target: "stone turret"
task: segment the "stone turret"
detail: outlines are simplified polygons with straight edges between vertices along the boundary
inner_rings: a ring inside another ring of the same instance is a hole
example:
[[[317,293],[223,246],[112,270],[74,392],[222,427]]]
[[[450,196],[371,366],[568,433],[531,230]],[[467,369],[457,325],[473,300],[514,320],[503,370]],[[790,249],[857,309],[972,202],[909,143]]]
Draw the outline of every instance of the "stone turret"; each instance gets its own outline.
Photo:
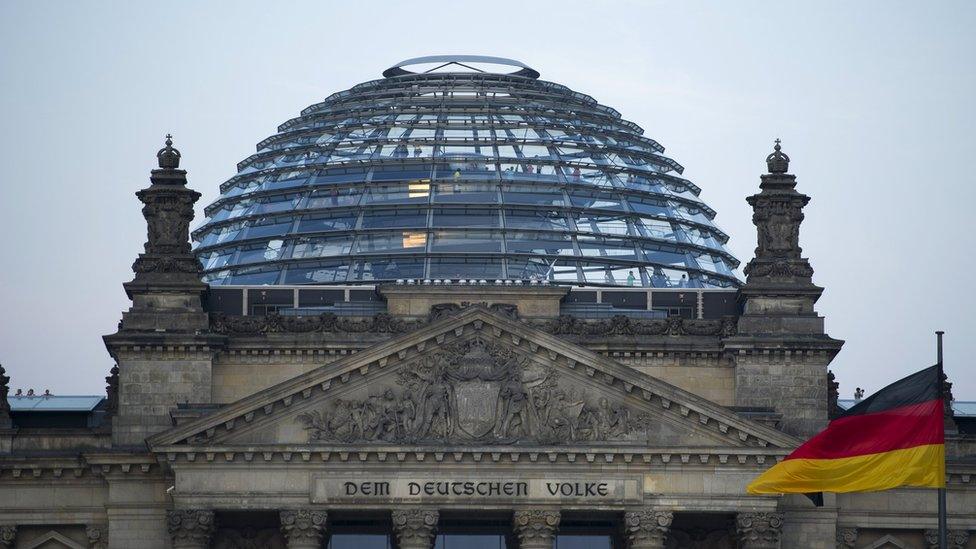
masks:
[[[121,330],[190,331],[206,329],[208,321],[201,304],[201,296],[207,286],[201,282],[200,265],[192,254],[189,239],[189,225],[193,218],[193,206],[201,195],[187,187],[186,171],[178,169],[181,155],[172,145],[171,135],[167,135],[166,146],[157,153],[159,169],[152,170],[149,187],[135,194],[144,205],[142,211],[147,223],[147,240],[144,246],[145,250],[133,264],[134,279],[123,286],[133,303],[132,308],[123,315]]]
[[[746,199],[754,210],[753,221],[757,228],[757,245],[754,257],[744,269],[747,279],[739,294],[742,312],[738,322],[738,335],[726,341],[726,348],[734,352],[736,363],[736,402],[737,406],[772,408],[782,416],[782,428],[789,433],[802,436],[814,434],[826,424],[828,417],[828,365],[844,343],[825,335],[824,320],[813,308],[824,290],[812,282],[813,271],[799,244],[799,229],[804,218],[803,209],[811,198],[796,190],[796,177],[788,172],[790,160],[776,139],[774,151],[766,158],[768,173],[761,176],[760,192]]]
[[[144,249],[133,264],[134,278],[123,286],[133,305],[122,316],[118,332],[104,337],[108,350],[117,361],[118,369],[107,379],[113,422],[113,442],[125,446],[142,444],[146,436],[171,426],[170,410],[180,402],[207,403],[212,399],[212,356],[223,340],[209,332],[209,317],[202,307],[202,297],[208,286],[201,281],[200,265],[190,250],[189,225],[193,218],[193,207],[201,194],[187,187],[186,171],[179,169],[181,153],[172,146],[171,136],[167,135],[165,146],[157,152],[158,168],[151,171],[150,186],[137,192],[147,224],[147,239]]]

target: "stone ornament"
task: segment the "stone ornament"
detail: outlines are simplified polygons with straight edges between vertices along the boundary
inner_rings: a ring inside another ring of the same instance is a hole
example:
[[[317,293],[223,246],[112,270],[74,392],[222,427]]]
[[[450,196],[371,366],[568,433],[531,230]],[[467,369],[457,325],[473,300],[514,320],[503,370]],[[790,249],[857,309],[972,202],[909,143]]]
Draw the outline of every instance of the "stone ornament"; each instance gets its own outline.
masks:
[[[837,549],[851,549],[855,547],[858,537],[858,528],[848,527],[850,528],[838,528],[836,535]]]
[[[650,509],[645,509],[638,511],[626,512],[624,516],[624,530],[628,540],[628,547],[636,549],[651,549],[664,548],[673,519],[673,512]]]
[[[435,533],[439,519],[439,512],[435,510],[417,509],[391,511],[393,527],[400,549],[428,549]]]
[[[86,534],[90,549],[108,549],[108,530],[107,525],[90,525],[86,527]]]
[[[327,511],[301,509],[299,510],[281,510],[280,515],[281,531],[288,543],[288,547],[318,547],[324,534],[327,518]]]
[[[17,525],[0,525],[0,546],[5,547],[14,547],[17,533]]]
[[[784,517],[783,513],[756,512],[758,513],[739,513],[736,518],[736,528],[740,545],[744,549],[776,549],[780,547],[780,540]]]
[[[172,538],[174,548],[200,548],[207,547],[214,530],[214,512],[210,510],[200,510],[185,509],[181,510],[167,510],[167,524],[169,533]]]
[[[591,321],[568,315],[562,315],[555,319],[532,325],[555,335],[582,335],[605,336],[626,335],[711,336],[730,337],[736,334],[737,322],[735,317],[729,316],[720,320],[686,319],[679,316],[673,316],[666,319],[637,319],[619,315],[603,320]]]
[[[537,548],[550,548],[556,532],[560,523],[560,512],[545,510],[516,510],[513,515],[513,529],[519,540],[519,547],[528,549]]]
[[[259,335],[271,333],[370,333],[399,334],[411,332],[426,324],[463,311],[460,307],[442,307],[435,305],[431,310],[431,318],[427,320],[407,320],[398,318],[384,312],[367,318],[340,317],[332,313],[304,316],[284,316],[274,312],[264,315],[230,315],[223,313],[210,313],[210,330],[217,334],[238,335]],[[601,320],[587,320],[568,315],[563,315],[553,320],[522,320],[529,326],[557,335],[597,336],[638,335],[731,337],[737,334],[737,324],[735,316],[729,316],[719,320],[707,319],[685,319],[676,316],[666,319],[636,319],[621,315]],[[497,314],[514,319],[515,311],[507,313],[495,304],[489,310]]]
[[[947,549],[966,549],[970,536],[969,530],[949,530],[947,533]],[[939,531],[936,529],[931,529],[924,532],[926,543],[930,549],[939,549]]]
[[[532,363],[509,349],[480,338],[446,346],[417,365],[398,372],[396,385],[362,399],[339,399],[326,403],[326,407],[296,416],[313,441],[361,442],[510,444],[524,442],[551,444],[579,441],[627,440],[644,431],[650,418],[632,412],[628,407],[605,396],[589,395],[585,389],[560,385],[559,375],[553,368]]]
[[[264,315],[229,315],[222,313],[210,313],[210,330],[217,334],[240,335],[255,335],[271,333],[371,333],[400,334],[416,330],[427,323],[423,321],[413,321],[400,319],[386,313],[380,313],[368,318],[357,318],[341,317],[331,313],[309,316],[285,316],[275,313]]]

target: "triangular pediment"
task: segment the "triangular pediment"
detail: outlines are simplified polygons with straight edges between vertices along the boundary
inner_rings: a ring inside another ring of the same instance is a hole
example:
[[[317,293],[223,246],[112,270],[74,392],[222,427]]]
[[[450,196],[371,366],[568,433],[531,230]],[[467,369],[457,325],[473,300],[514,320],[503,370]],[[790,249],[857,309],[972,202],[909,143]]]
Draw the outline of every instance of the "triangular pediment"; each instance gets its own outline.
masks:
[[[726,408],[571,343],[485,309],[473,307],[408,334],[304,374],[229,405],[212,414],[151,437],[148,442],[156,452],[180,447],[250,447],[276,445],[294,448],[392,446],[459,448],[478,446],[533,447],[584,446],[590,447],[789,448],[798,444],[793,437],[740,417]]]

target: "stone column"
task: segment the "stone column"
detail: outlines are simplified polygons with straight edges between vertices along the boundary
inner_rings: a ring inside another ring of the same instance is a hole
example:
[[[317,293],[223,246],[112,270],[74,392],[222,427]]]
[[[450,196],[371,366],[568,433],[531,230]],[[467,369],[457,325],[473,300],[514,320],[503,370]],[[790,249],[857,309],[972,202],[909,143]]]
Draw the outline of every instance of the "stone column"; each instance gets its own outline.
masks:
[[[519,540],[519,549],[549,549],[553,547],[554,538],[560,522],[560,512],[548,510],[515,510],[513,517],[513,529]]]
[[[392,515],[392,522],[399,549],[428,549],[432,546],[439,519],[439,511],[430,509],[408,509],[404,510],[393,510]]]
[[[651,509],[644,509],[639,511],[626,512],[624,518],[624,528],[626,536],[628,549],[660,549],[664,548],[673,519],[673,512]]]
[[[299,510],[280,510],[280,527],[290,549],[317,549],[321,547],[326,527],[327,511],[303,509]]]
[[[86,534],[90,549],[108,549],[108,529],[106,524],[99,524],[97,525],[89,525],[86,529]]]
[[[209,545],[210,539],[214,530],[214,512],[210,510],[171,510],[167,511],[168,530],[173,542],[172,547],[176,549],[206,549]]]
[[[736,518],[736,527],[740,549],[779,549],[784,517],[783,513],[772,513],[759,512],[755,513],[739,513]]]

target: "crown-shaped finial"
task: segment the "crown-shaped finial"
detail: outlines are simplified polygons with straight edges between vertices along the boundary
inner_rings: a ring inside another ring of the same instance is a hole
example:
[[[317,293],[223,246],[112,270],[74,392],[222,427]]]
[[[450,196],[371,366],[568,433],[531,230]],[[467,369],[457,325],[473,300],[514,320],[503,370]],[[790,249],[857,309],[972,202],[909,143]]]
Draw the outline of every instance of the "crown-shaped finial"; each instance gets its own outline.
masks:
[[[158,164],[160,169],[178,169],[181,156],[180,152],[176,149],[172,147],[172,138],[171,134],[167,134],[164,148],[159,150],[157,154]]]
[[[786,173],[788,170],[790,159],[785,153],[781,152],[781,141],[778,137],[774,142],[774,152],[767,156],[766,162],[767,162],[768,171],[775,174]]]

